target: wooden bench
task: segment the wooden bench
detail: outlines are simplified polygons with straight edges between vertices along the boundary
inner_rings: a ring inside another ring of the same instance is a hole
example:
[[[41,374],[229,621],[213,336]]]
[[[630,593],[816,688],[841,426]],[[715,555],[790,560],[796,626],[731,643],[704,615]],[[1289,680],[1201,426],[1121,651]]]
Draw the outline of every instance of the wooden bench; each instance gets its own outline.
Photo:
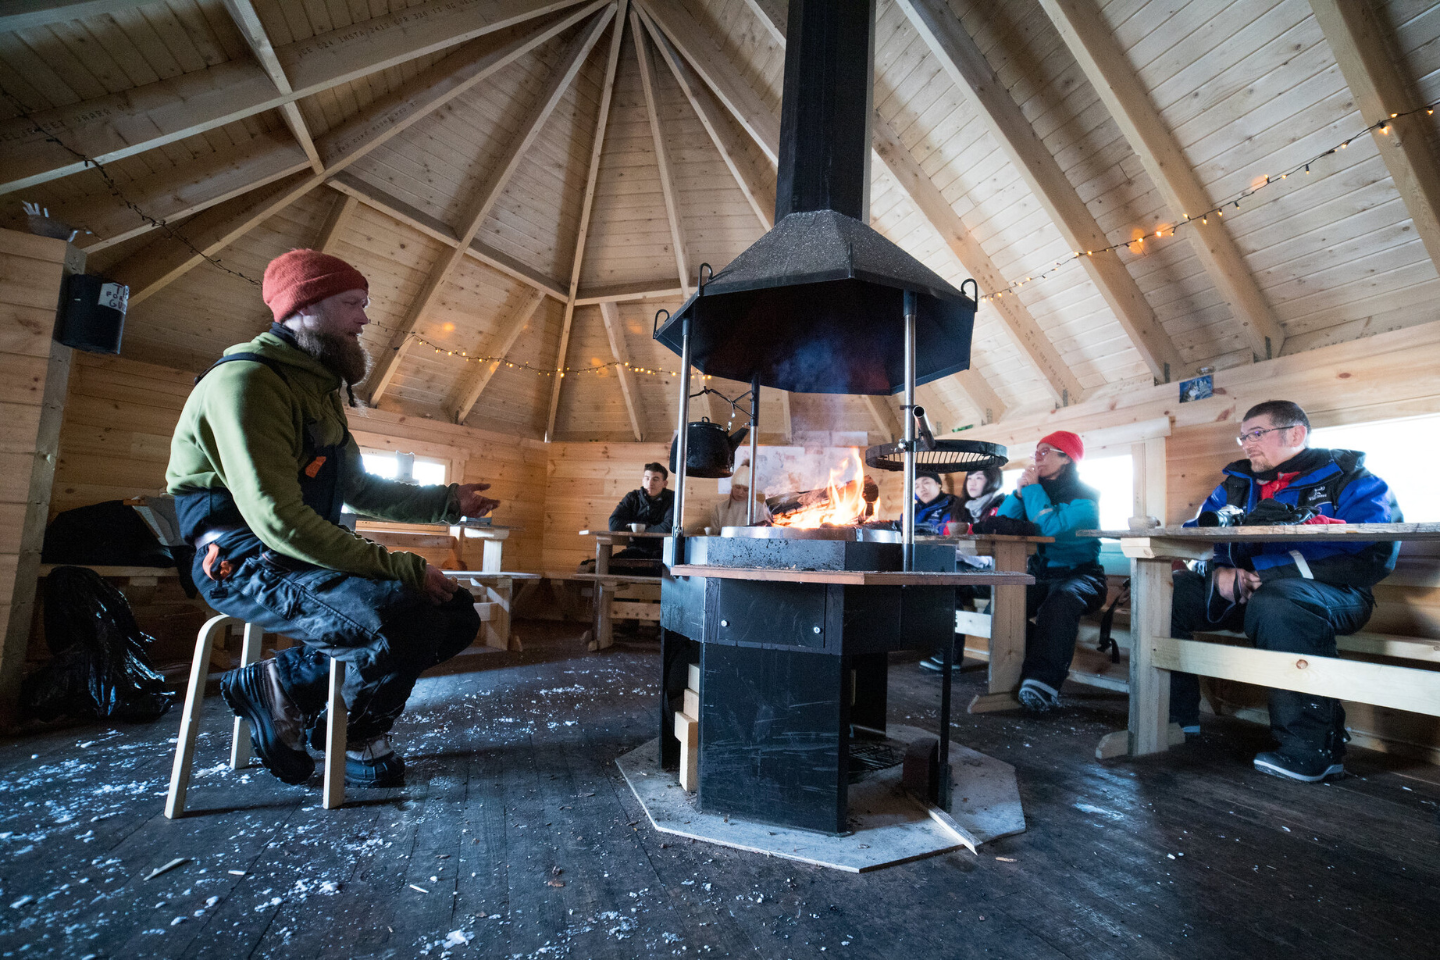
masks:
[[[595,584],[593,636],[587,641],[587,649],[593,651],[607,648],[613,645],[613,620],[618,619],[633,619],[658,623],[660,619],[660,599],[661,577],[631,575],[616,573],[579,573],[570,575],[572,579]]]
[[[1413,542],[1440,541],[1440,524],[1356,524],[1319,527],[1161,528],[1138,535],[1128,531],[1082,531],[1081,535],[1096,535],[1120,540],[1122,551],[1133,563],[1129,670],[1130,716],[1126,731],[1105,736],[1096,750],[1099,757],[1163,752],[1172,741],[1168,722],[1170,670],[1219,680],[1306,692],[1379,708],[1440,718],[1440,640],[1369,630],[1336,640],[1341,657],[1304,656],[1232,645],[1239,635],[1214,631],[1197,633],[1194,640],[1169,637],[1172,561],[1210,558],[1216,541],[1303,542],[1308,539]],[[1376,588],[1378,604],[1372,624],[1393,619],[1386,597],[1395,586],[1400,586],[1399,603],[1404,605],[1404,577],[1398,585],[1384,581]],[[1439,580],[1432,568],[1417,580],[1421,591],[1432,591]],[[1386,748],[1376,737],[1355,738],[1365,745]],[[1260,720],[1260,710],[1250,715]]]
[[[520,652],[522,646],[511,630],[515,582],[536,582],[542,578],[539,574],[499,571],[445,570],[445,574],[476,595],[475,608],[481,619],[480,639],[485,647]]]

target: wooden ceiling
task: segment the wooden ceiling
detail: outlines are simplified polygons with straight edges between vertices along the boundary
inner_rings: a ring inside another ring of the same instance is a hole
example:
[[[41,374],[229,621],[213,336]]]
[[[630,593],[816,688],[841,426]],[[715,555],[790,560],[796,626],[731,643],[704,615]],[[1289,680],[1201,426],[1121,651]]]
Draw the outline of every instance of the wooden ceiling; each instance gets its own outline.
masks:
[[[364,334],[378,365],[365,387],[378,405],[533,437],[662,440],[673,428],[675,359],[650,339],[654,311],[679,305],[703,262],[720,268],[771,225],[784,53],[783,0],[13,0],[0,4],[0,222],[23,227],[22,199],[80,228],[92,269],[131,284],[126,356],[196,370],[267,322],[256,283],[269,259],[294,246],[319,245],[355,263],[371,279],[372,322]],[[922,396],[944,429],[990,420],[1347,340],[1433,319],[1440,294],[1440,126],[1421,107],[1440,98],[1440,6],[1418,0],[1005,0],[878,0],[871,222],[953,284],[973,275],[984,295],[973,345],[973,370],[932,386]],[[895,430],[895,402],[775,396],[763,412],[768,428]],[[1238,197],[1220,216],[1184,221]],[[461,355],[505,357],[502,365],[469,362]]]

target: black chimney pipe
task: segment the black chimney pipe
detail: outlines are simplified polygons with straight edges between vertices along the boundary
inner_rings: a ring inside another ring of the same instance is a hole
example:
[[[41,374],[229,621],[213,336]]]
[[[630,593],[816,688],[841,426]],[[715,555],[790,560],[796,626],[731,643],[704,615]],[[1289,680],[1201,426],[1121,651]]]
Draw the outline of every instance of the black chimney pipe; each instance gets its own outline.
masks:
[[[873,109],[873,49],[875,0],[791,0],[789,7],[775,217],[777,222],[792,213],[830,209],[867,224],[869,220],[871,117]]]

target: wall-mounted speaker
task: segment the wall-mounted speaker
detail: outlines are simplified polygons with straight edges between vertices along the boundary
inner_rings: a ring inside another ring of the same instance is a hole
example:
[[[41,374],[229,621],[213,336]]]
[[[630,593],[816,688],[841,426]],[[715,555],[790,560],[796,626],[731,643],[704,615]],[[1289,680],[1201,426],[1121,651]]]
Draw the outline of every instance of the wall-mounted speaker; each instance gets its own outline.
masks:
[[[119,354],[129,293],[128,286],[107,281],[101,277],[83,274],[72,274],[67,278],[53,339],[67,346],[94,353]]]

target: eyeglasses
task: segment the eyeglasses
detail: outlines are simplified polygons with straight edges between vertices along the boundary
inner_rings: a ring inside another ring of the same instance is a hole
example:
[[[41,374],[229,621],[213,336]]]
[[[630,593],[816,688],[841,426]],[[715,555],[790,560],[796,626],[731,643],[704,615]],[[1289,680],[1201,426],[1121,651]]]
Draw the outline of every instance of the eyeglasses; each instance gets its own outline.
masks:
[[[1064,452],[1054,448],[1045,447],[1036,449],[1034,456],[1038,459],[1047,457],[1051,455],[1058,455],[1065,456]]]
[[[1259,442],[1263,435],[1272,432],[1290,429],[1291,425],[1264,429],[1256,429],[1243,433],[1235,438],[1238,445],[1243,447],[1246,442]]]

